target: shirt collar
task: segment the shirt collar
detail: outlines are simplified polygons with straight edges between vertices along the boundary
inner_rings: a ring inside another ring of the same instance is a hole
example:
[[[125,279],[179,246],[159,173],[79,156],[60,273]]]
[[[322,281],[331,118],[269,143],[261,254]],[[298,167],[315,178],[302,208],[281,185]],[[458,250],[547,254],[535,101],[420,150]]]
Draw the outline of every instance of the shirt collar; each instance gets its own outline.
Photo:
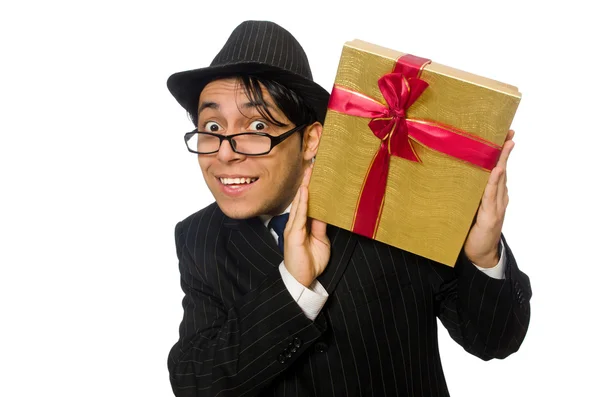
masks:
[[[274,217],[270,215],[259,215],[259,217],[265,226],[266,227],[268,228],[268,225],[271,220]],[[289,213],[291,210],[291,203],[280,215],[287,213]]]

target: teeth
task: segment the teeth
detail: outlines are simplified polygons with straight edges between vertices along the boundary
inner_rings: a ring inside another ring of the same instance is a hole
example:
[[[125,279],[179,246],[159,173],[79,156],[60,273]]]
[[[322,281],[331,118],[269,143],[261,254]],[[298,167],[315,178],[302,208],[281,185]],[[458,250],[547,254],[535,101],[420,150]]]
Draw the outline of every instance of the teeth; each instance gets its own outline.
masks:
[[[219,178],[222,184],[226,185],[230,185],[249,184],[255,182],[258,178]]]

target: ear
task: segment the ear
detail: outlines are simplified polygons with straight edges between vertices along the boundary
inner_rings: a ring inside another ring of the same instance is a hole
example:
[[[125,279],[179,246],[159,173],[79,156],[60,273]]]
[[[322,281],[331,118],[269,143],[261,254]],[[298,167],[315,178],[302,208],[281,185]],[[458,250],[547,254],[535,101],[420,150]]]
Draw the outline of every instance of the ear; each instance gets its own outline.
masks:
[[[320,141],[322,134],[323,127],[320,122],[316,122],[306,128],[304,132],[303,143],[303,160],[308,161],[315,157],[317,152]]]

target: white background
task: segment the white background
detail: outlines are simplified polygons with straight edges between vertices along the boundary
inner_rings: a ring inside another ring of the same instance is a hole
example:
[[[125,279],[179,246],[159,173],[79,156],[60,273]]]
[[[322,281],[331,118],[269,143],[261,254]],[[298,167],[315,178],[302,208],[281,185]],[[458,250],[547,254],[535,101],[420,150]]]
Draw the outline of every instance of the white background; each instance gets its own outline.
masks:
[[[521,350],[507,359],[484,362],[467,354],[440,329],[440,347],[449,388],[453,396],[598,395],[598,299],[599,295],[598,222],[599,93],[598,22],[590,2],[514,1],[367,1],[332,5],[324,0],[283,2],[233,1],[5,1],[0,8],[0,310],[0,396],[171,396],[166,363],[168,351],[177,339],[182,310],[174,235],[175,223],[213,201],[193,156],[185,150],[182,135],[193,127],[165,86],[170,73],[208,65],[235,26],[245,19],[271,19],[291,31],[306,49],[316,81],[330,90],[344,41],[359,38],[518,86],[524,96],[514,122],[516,147],[509,163],[510,204],[504,231],[522,269],[531,277],[533,291],[531,327]]]

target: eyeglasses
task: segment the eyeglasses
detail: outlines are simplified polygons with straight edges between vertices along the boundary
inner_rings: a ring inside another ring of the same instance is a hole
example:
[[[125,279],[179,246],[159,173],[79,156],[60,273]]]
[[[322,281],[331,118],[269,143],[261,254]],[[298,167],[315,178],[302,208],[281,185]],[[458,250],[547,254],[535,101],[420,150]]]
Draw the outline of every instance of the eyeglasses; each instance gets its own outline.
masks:
[[[296,127],[278,136],[272,136],[268,134],[259,132],[245,132],[236,134],[228,135],[217,134],[208,132],[199,132],[196,130],[186,133],[184,139],[189,152],[199,154],[212,154],[218,152],[223,141],[228,141],[233,151],[240,154],[254,156],[269,154],[273,148],[298,131],[306,127],[306,124]]]

